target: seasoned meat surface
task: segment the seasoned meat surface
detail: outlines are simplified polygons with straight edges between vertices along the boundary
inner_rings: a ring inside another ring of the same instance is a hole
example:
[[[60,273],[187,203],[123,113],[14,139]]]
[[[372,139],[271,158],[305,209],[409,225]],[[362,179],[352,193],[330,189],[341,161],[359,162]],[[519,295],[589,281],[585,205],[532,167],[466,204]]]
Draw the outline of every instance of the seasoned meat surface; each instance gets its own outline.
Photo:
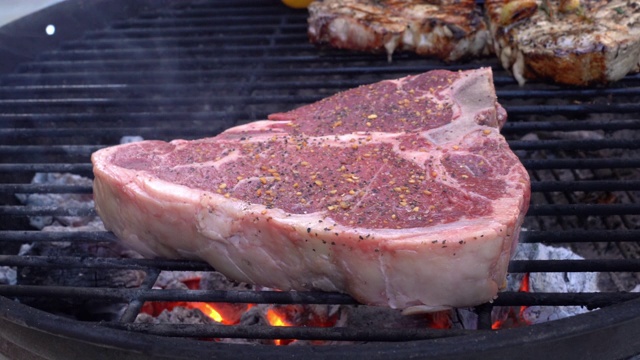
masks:
[[[488,43],[489,35],[480,11],[474,0],[451,0],[431,1],[409,0],[405,1],[393,0],[326,0],[313,2],[309,7],[308,36],[313,43],[337,48],[371,52],[386,52],[390,59],[394,51],[411,51],[421,55],[435,57],[445,61],[453,61],[490,54],[491,48]]]
[[[288,112],[273,114],[269,119],[231,128],[215,137],[190,141],[147,141],[106,148],[93,154],[95,203],[106,226],[125,242],[146,256],[203,259],[232,279],[285,290],[318,290],[346,292],[362,303],[412,310],[476,305],[493,299],[504,282],[509,259],[531,196],[527,172],[498,132],[507,115],[497,102],[490,68],[463,72],[435,71],[359,87]]]
[[[485,0],[485,7],[495,51],[504,67],[512,73],[521,85],[528,79],[543,80],[552,80],[558,83],[581,86],[616,81],[628,74],[639,70],[640,54],[640,2],[632,0]]]

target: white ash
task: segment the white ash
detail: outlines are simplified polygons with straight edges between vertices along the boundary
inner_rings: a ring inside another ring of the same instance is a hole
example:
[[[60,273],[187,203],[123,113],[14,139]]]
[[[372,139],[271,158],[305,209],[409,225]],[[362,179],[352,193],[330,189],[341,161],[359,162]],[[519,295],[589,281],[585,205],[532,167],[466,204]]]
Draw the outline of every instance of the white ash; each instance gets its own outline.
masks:
[[[92,217],[87,217],[87,221],[83,223],[76,226],[67,226],[63,224],[56,223],[46,226],[41,229],[42,231],[59,232],[63,232],[85,231],[89,232],[94,231],[106,231],[104,225],[104,224],[100,218],[96,216]]]
[[[166,288],[171,285],[179,282],[184,284],[184,282],[189,280],[201,278],[203,273],[195,271],[161,271],[154,285],[155,288]]]
[[[528,133],[523,136],[522,136],[520,140],[525,141],[536,141],[540,140],[538,135],[535,133]],[[528,157],[529,150],[515,150],[514,153],[518,156],[522,158],[524,158]]]
[[[200,281],[200,288],[204,290],[268,290],[270,289],[260,287],[245,283],[232,281],[224,275],[216,271],[211,272],[203,272]]]
[[[14,195],[25,205],[30,206],[76,208],[94,207],[93,198],[91,194],[35,194],[18,194]],[[92,180],[88,178],[73,174],[65,173],[36,173],[31,182],[33,184],[64,185],[92,186]],[[83,225],[91,221],[95,217],[69,216],[29,216],[30,224],[37,229],[41,229],[56,222],[62,225],[69,226],[78,226]]]
[[[22,256],[28,255],[31,251],[31,250],[34,245],[34,243],[28,243],[26,244],[22,244],[17,255]],[[66,244],[68,244],[67,242]]]
[[[77,286],[105,286],[112,287],[117,286],[130,288],[140,286],[147,274],[142,270],[116,269],[101,270],[77,268],[73,269],[52,269],[41,271],[35,268],[25,267],[20,272],[20,282],[24,284],[34,283],[41,285],[53,285],[61,283],[67,283]],[[39,242],[23,244],[20,248],[18,255],[23,256],[82,256],[112,258],[141,258],[140,254],[129,249],[119,242],[88,242],[56,241],[54,242]],[[43,232],[105,231],[103,223],[98,217],[94,217],[85,224],[77,226],[66,226],[56,223],[41,228]]]
[[[347,321],[347,317],[345,313],[340,313],[347,307],[338,305],[316,305],[312,304],[296,305],[282,305],[256,304],[241,315],[239,325],[248,326],[271,326],[267,316],[268,310],[273,310],[289,324],[292,326],[318,326],[317,321],[330,323],[332,327],[341,327],[348,326]],[[273,344],[275,341],[268,339],[221,339],[221,342],[232,343]],[[295,340],[287,345],[300,345],[319,344],[326,345],[343,344],[348,343],[343,341],[324,341],[302,340]]]
[[[345,325],[349,327],[364,328],[424,328],[428,325],[427,314],[403,315],[401,310],[387,308],[367,306],[343,306],[341,317],[346,318]]]
[[[269,307],[269,305],[263,304],[257,304],[252,307],[241,315],[240,321],[238,325],[249,326],[271,326],[266,316],[267,310]],[[221,342],[228,343],[255,344],[273,344],[273,340],[267,339],[226,339],[221,339]]]
[[[140,287],[146,277],[146,273],[142,270],[126,269],[66,268],[43,268],[35,266],[23,266],[18,268],[17,275],[17,283],[21,285],[42,286],[57,286],[91,288],[135,288]],[[90,299],[37,297],[23,299],[24,304],[52,313],[60,313],[79,319],[83,319],[91,321],[112,321],[120,318],[126,305],[98,297]],[[72,256],[83,258],[103,257],[108,258],[121,258],[126,256],[127,252],[120,243],[112,242],[87,243],[81,242],[36,242],[30,245],[21,246],[21,254],[28,256],[43,256],[47,257]]]
[[[133,269],[119,269],[65,268],[42,269],[35,267],[26,266],[21,268],[18,275],[20,284],[27,285],[58,285],[92,287],[121,287],[128,288],[139,287],[146,277],[145,271]],[[20,256],[40,256],[53,257],[66,256],[108,258],[127,258],[139,256],[137,253],[133,253],[118,242],[103,243],[63,242],[37,242],[35,243],[22,245],[19,252]]]
[[[542,272],[529,274],[529,292],[543,292],[572,293],[585,292],[598,292],[597,279],[597,273],[591,272],[567,272],[561,273]],[[584,258],[565,248],[548,246],[541,244],[519,244],[513,258],[515,260],[584,260]],[[524,320],[532,324],[555,320],[588,312],[586,308],[578,306],[529,306],[523,313]],[[524,274],[510,274],[508,278],[508,290],[513,291],[518,291]]]
[[[64,232],[87,231],[87,232],[94,231],[105,231],[104,225],[99,217],[93,217],[83,225],[75,226],[66,226],[56,222],[50,225],[44,226],[40,231],[51,232]],[[143,257],[136,252],[122,246],[114,243],[113,246],[117,247],[122,257],[131,258],[139,258]],[[34,244],[27,243],[22,245],[17,255],[25,256],[23,255],[29,255]],[[62,241],[60,242],[50,242],[51,246],[58,247],[67,247],[71,245],[71,242]]]
[[[156,317],[141,312],[136,318],[135,323],[161,324],[217,324],[217,323],[197,309],[190,309],[178,306],[170,310],[164,310]]]
[[[16,269],[8,266],[0,266],[0,285],[16,285],[17,281],[17,274]]]
[[[634,288],[630,290],[630,292],[639,293],[640,293],[640,284],[637,284]]]
[[[120,140],[120,144],[125,144],[130,143],[143,141],[145,139],[141,136],[122,136]]]
[[[473,309],[461,308],[452,309],[450,314],[452,321],[452,328],[457,329],[477,329],[478,319],[478,315]]]
[[[163,289],[182,290],[189,290],[189,287],[183,282],[176,279],[172,279],[161,288]]]
[[[605,137],[602,131],[594,131],[583,130],[579,131],[554,131],[550,133],[551,137],[568,140],[601,140],[605,138]]]
[[[597,279],[598,274],[593,272],[585,273],[529,273],[529,292],[554,292],[561,293],[598,292]],[[584,258],[565,248],[548,246],[541,244],[525,244],[518,244],[512,260],[583,260]],[[587,309],[579,306],[563,306],[559,307],[545,306],[530,306],[523,313],[524,320],[528,323],[533,324],[555,320],[587,312]],[[471,309],[460,308],[449,311],[452,327],[459,329],[477,329],[478,315]],[[520,287],[524,274],[508,274],[507,291],[518,291]],[[509,312],[513,310],[508,307],[501,307],[495,306],[492,315],[492,322],[505,320]],[[640,285],[634,290],[640,291]],[[389,314],[384,314],[386,320]],[[394,323],[397,320],[391,319]]]

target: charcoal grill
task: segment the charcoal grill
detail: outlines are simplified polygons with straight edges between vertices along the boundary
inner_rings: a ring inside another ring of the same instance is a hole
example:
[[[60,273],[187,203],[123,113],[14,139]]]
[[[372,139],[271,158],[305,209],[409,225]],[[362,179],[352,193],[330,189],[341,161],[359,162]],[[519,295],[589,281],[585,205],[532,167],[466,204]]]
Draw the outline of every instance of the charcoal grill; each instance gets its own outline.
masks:
[[[21,244],[58,242],[105,243],[118,241],[111,233],[101,231],[41,232],[29,227],[28,216],[94,215],[92,207],[22,205],[15,194],[91,194],[91,186],[30,184],[35,173],[67,172],[91,177],[90,154],[97,149],[118,143],[123,135],[166,140],[212,136],[231,126],[264,118],[270,113],[286,110],[358,85],[439,68],[452,70],[492,66],[499,98],[510,116],[503,132],[531,174],[533,197],[521,242],[604,248],[603,256],[588,257],[584,260],[521,260],[510,263],[509,273],[546,272],[598,272],[602,274],[626,274],[637,283],[640,276],[639,238],[640,142],[640,75],[631,75],[610,86],[584,89],[532,83],[520,88],[492,57],[453,65],[397,53],[390,64],[385,56],[317,49],[306,41],[306,11],[289,9],[276,2],[254,0],[162,3],[158,5],[131,6],[131,12],[95,10],[83,2],[70,0],[3,28],[7,41],[20,42],[20,38],[8,36],[12,30],[43,37],[45,25],[72,11],[74,25],[85,30],[61,32],[55,42],[16,56],[8,48],[0,80],[0,266],[52,269],[83,269],[94,273],[115,269],[141,269],[148,275],[140,288],[16,285],[0,285],[0,354],[22,358],[160,358],[231,357],[236,358],[357,356],[371,358],[536,358],[543,355],[556,358],[623,359],[640,352],[640,295],[621,288],[594,293],[541,293],[503,292],[494,303],[477,306],[479,330],[308,328],[139,324],[133,322],[144,301],[187,301],[263,303],[354,304],[354,300],[342,294],[308,292],[159,290],[151,289],[161,270],[211,271],[207,264],[191,261],[63,256],[19,256],[16,251]],[[494,306],[583,306],[597,311],[523,328],[491,330],[490,309]],[[80,321],[22,304],[26,298],[59,299],[96,299],[129,305],[122,317],[113,321]],[[367,344],[331,346],[255,346],[222,344],[194,338],[240,338],[360,340]],[[105,28],[87,30],[97,15]]]

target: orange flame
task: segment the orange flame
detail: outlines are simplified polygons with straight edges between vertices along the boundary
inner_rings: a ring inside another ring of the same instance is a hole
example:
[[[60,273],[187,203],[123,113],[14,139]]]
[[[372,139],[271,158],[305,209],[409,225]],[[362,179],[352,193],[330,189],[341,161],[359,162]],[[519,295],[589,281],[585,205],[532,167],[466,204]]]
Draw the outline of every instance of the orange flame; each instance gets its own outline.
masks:
[[[156,317],[160,315],[164,310],[170,311],[177,307],[200,310],[206,316],[219,323],[226,325],[234,325],[240,323],[242,315],[255,306],[255,304],[227,303],[190,302],[178,301],[151,301],[144,303],[141,312]],[[289,305],[273,308],[269,308],[266,312],[266,319],[271,326],[295,326],[288,320],[304,312],[304,308],[300,306]],[[329,327],[334,325],[339,317],[339,313],[331,315],[319,314],[312,312],[305,315],[306,320],[302,326],[308,326]],[[200,289],[200,277],[194,277],[180,280],[191,290],[196,290]],[[295,339],[274,339],[275,345],[287,345],[295,341]]]
[[[516,327],[520,326],[529,325],[529,324],[524,317],[524,313],[528,306],[521,306],[517,312],[514,308],[510,308],[506,320],[498,320],[493,323],[491,327],[494,330],[496,330],[506,326],[507,327]],[[529,273],[525,273],[522,279],[518,292],[530,292],[530,278]]]
[[[529,292],[530,290],[530,280],[529,273],[525,273],[525,275],[524,275],[520,286],[519,291],[524,292]]]
[[[213,304],[202,302],[188,302],[188,307],[201,310],[200,311],[204,314],[215,321],[221,323],[229,325],[230,323],[224,319],[218,310],[214,308]]]
[[[287,322],[285,318],[279,314],[273,309],[268,309],[266,315],[267,320],[271,326],[291,326],[291,324]],[[294,340],[287,340],[275,339],[274,342],[275,345],[286,345],[292,342]]]
[[[523,278],[519,289],[520,292],[529,292],[530,290],[530,278],[529,273],[526,273]],[[527,308],[527,306],[521,306],[519,312],[519,318],[524,322],[525,322],[524,317],[524,312]]]

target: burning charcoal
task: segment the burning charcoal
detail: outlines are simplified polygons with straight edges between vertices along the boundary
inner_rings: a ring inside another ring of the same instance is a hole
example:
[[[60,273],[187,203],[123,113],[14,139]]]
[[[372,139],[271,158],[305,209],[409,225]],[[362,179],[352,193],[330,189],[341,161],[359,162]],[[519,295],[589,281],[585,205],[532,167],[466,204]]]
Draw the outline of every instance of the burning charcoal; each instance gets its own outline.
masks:
[[[216,322],[199,310],[177,306],[170,310],[165,310],[157,316],[154,316],[144,313],[138,315],[135,321],[137,323],[162,324],[217,324]]]
[[[219,272],[204,272],[200,281],[200,289],[207,290],[237,290],[241,291],[246,290],[255,290],[254,286],[244,283],[239,283],[231,280]],[[225,321],[223,322],[227,323],[236,324],[242,322],[242,317],[249,308],[249,304],[239,303],[216,303],[215,307]]]
[[[205,272],[202,276],[200,282],[200,288],[204,290],[254,290],[254,287],[252,285],[244,283],[239,283],[231,280],[224,275],[218,272]]]
[[[10,267],[6,266],[0,266],[0,285],[15,285],[17,280],[17,277],[15,268]]]
[[[459,308],[451,311],[452,328],[457,329],[478,329],[478,315],[473,309],[469,309]]]
[[[153,287],[157,289],[201,290],[243,290],[251,289],[253,288],[245,284],[239,284],[232,282],[222,275],[216,272],[167,271],[162,271]],[[164,310],[170,310],[178,306],[184,307],[190,309],[198,309],[213,320],[220,323],[230,325],[239,323],[243,314],[248,310],[249,305],[242,303],[215,303],[193,302],[147,302],[141,310],[151,316],[157,316]]]
[[[266,309],[267,319],[271,325],[309,326],[314,327],[320,327],[339,326],[338,321],[342,319],[343,325],[347,314],[342,314],[342,307],[334,305],[308,304],[297,304],[295,305],[273,305]]]
[[[53,268],[31,267],[26,266],[17,268],[17,283],[21,285],[62,286],[110,288],[139,287],[146,275],[143,271],[137,270],[112,269],[106,270],[102,269],[68,268]],[[41,298],[29,299],[25,298],[23,302],[46,311],[63,313],[72,315],[81,320],[111,320],[118,317],[124,306],[123,304],[115,304],[102,300],[90,300],[67,298]],[[116,242],[109,243],[39,242],[22,248],[21,255],[55,257],[61,256],[80,257],[114,257],[125,258],[137,255]],[[75,228],[60,226],[45,227],[45,231],[61,231],[86,230],[89,226],[83,226]]]
[[[143,271],[114,269],[109,270],[95,269],[89,270],[75,267],[65,268],[27,267],[17,268],[17,284],[24,285],[67,286],[112,288],[110,287],[138,287],[146,276]],[[141,256],[116,242],[109,243],[73,242],[39,242],[31,244],[23,244],[18,255],[56,257],[60,256],[79,257],[100,257],[137,258]],[[59,312],[84,320],[110,320],[118,318],[125,305],[109,303],[104,300],[97,301],[68,298],[38,298],[32,299],[24,298],[23,302],[32,306],[55,313]],[[46,232],[105,231],[102,221],[97,216],[73,217],[46,216],[44,217],[31,217],[30,221],[32,225]],[[27,205],[58,207],[92,207],[93,203],[91,194],[29,194],[31,195],[15,195]],[[37,173],[32,183],[45,184],[91,186],[92,179],[70,174],[45,174]]]
[[[269,322],[266,318],[266,311],[269,305],[262,304],[258,304],[253,306],[243,314],[240,321],[240,325],[253,325],[268,326]]]
[[[630,242],[608,243],[601,242],[597,243],[580,243],[572,244],[572,250],[577,253],[587,258],[629,259],[640,258],[640,243],[636,242]],[[640,283],[640,274],[636,272],[600,272],[598,278],[598,286],[600,290],[604,292],[627,291]],[[624,225],[618,228],[625,229]]]
[[[91,207],[94,205],[92,195],[90,194],[36,194],[16,194],[17,198],[26,205],[31,206],[63,207],[66,208]],[[64,185],[92,186],[92,180],[88,178],[77,175],[65,173],[36,173],[32,181],[33,184]],[[40,229],[55,222],[63,225],[72,226],[77,226],[86,224],[95,218],[94,217],[72,216],[30,216],[30,224],[35,228]]]
[[[532,273],[530,276],[530,291],[535,292],[594,292],[598,291],[596,278],[598,277],[596,273],[585,272],[583,273]],[[520,244],[517,249],[513,260],[583,260],[584,258],[576,254],[569,249],[561,247],[554,247],[541,244]],[[514,290],[514,284],[510,284],[511,289]]]
[[[429,314],[403,315],[401,311],[389,308],[374,307],[368,306],[346,306],[344,311],[347,318],[347,326],[351,327],[366,328],[376,327],[389,328],[424,328],[430,325]]]
[[[583,272],[556,273],[552,272],[539,272],[528,274],[528,292],[557,292],[562,293],[595,292],[599,291],[597,284],[597,273]],[[585,259],[566,248],[548,246],[541,244],[519,244],[513,260],[582,260]],[[526,324],[533,324],[555,320],[587,312],[587,309],[579,306],[565,306],[561,307],[547,306],[532,306],[518,310]],[[508,289],[512,291],[522,290],[521,285],[524,277],[523,273],[509,276]],[[504,317],[504,308],[501,313]],[[497,310],[499,315],[501,310]]]
[[[203,273],[194,271],[162,271],[158,277],[154,285],[155,288],[171,288],[179,283],[184,285],[188,289],[192,289],[197,288],[201,280]],[[196,284],[191,286],[190,285],[191,283]]]
[[[165,286],[164,289],[181,290],[188,290],[190,289],[188,285],[183,282],[176,279],[172,279],[174,280],[170,280]]]
[[[124,270],[118,269],[110,270],[96,269],[88,270],[80,268],[57,268],[47,269],[23,267],[19,269],[18,283],[32,285],[52,285],[98,287],[138,287],[145,276],[144,272],[137,270]],[[56,242],[54,243],[35,243],[22,255],[54,257],[63,256],[88,257],[128,257],[128,250],[123,248],[119,243],[96,243],[92,244],[82,243]]]
[[[267,309],[269,305],[262,304],[258,304],[253,306],[244,313],[242,315],[240,320],[239,325],[254,326],[271,326],[266,316]],[[221,339],[222,341],[227,343],[262,344],[273,344],[275,341],[268,339]]]
[[[310,304],[280,305],[258,304],[250,307],[247,311],[242,314],[239,325],[250,326],[290,326],[313,327],[345,326],[345,321],[346,317],[341,312],[342,306],[334,305],[308,305]],[[314,341],[283,339],[261,339],[253,339],[245,340],[236,339],[229,341],[233,343],[251,343],[270,344],[279,345],[332,344],[335,342],[329,341]],[[223,342],[229,342],[225,338]]]
[[[583,130],[581,131],[555,131],[550,133],[551,137],[560,139],[573,140],[601,140],[605,138],[602,131],[591,131]]]
[[[539,139],[538,135],[535,133],[529,133],[523,136],[522,136],[520,140],[525,141],[538,141]],[[525,150],[515,150],[514,152],[517,156],[521,158],[525,158],[529,156],[528,155],[529,151]]]

